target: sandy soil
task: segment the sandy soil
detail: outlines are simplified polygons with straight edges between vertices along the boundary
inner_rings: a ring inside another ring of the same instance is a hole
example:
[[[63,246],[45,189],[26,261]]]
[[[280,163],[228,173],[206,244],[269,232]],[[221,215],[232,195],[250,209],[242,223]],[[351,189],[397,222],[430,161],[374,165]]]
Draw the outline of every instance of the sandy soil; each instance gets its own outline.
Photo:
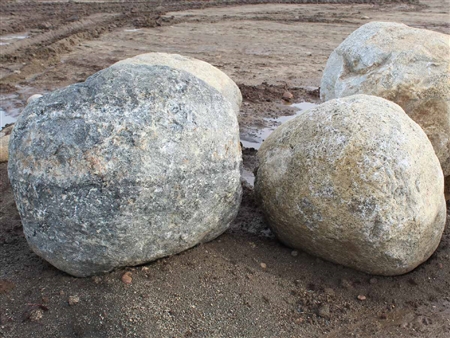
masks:
[[[254,199],[252,187],[244,181],[245,194],[239,215],[228,232],[216,240],[183,253],[144,266],[119,270],[103,276],[82,279],[69,276],[57,270],[30,251],[25,240],[7,177],[6,164],[0,164],[0,337],[345,337],[450,337],[450,229],[445,231],[440,247],[429,260],[411,273],[396,277],[370,276],[287,248],[273,238]],[[260,129],[278,125],[282,116],[295,114],[299,108],[285,103],[281,98],[286,89],[294,95],[292,102],[318,102],[318,88],[323,69],[330,53],[347,35],[364,23],[374,20],[402,22],[412,26],[450,33],[450,0],[431,0],[413,4],[397,2],[390,4],[269,4],[218,6],[222,1],[72,2],[25,2],[0,0],[0,106],[9,117],[18,116],[30,94],[47,92],[79,81],[123,58],[151,51],[178,53],[195,57],[211,63],[229,74],[239,85],[244,97],[240,121],[242,139],[261,140]],[[244,167],[249,181],[257,162],[255,149],[243,149]],[[127,270],[131,273],[132,283],[127,285],[120,279]]]

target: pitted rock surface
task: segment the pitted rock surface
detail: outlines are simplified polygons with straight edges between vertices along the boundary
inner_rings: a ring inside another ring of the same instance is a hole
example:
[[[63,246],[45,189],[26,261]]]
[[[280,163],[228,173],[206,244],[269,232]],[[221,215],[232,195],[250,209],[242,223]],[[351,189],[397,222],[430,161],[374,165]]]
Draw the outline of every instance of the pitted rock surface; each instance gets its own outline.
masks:
[[[231,105],[218,91],[189,73],[163,66],[121,64],[112,66],[93,75],[84,82],[58,90],[28,104],[16,123],[10,142],[8,171],[28,243],[35,252],[58,268],[75,276],[86,276],[106,272],[120,266],[135,265],[180,252],[202,242],[209,241],[224,232],[237,214],[242,192],[240,182],[241,153],[237,117]]]
[[[409,118],[398,105],[381,98],[365,95],[355,95],[346,98],[331,100],[303,113],[294,119],[280,126],[264,141],[258,153],[260,162],[255,185],[256,192],[271,227],[280,240],[291,247],[301,249],[325,259],[373,274],[388,275],[403,274],[413,269],[430,257],[438,245],[444,229],[446,217],[446,207],[443,190],[444,178],[439,162],[427,137],[419,125]]]
[[[235,82],[219,69],[206,62],[193,58],[177,54],[159,53],[147,53],[120,61],[116,64],[133,64],[156,65],[169,66],[169,67],[181,70],[186,71],[204,81],[219,91],[224,97],[230,101],[236,114],[239,115],[242,98],[241,92]]]
[[[365,94],[379,96],[399,104],[409,116],[423,128],[430,140],[440,161],[445,176],[450,176],[450,36],[445,34],[422,29],[411,28],[403,24],[382,22],[371,22],[359,28],[343,41],[331,54],[324,71],[321,83],[321,97],[324,101],[356,94]]]

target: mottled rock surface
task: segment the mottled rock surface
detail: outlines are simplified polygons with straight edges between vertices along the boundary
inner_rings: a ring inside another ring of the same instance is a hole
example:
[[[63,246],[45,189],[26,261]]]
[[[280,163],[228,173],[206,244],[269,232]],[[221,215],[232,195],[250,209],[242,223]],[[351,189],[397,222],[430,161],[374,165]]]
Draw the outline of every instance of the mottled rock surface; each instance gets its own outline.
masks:
[[[46,95],[38,100],[31,101],[17,121],[10,142],[8,171],[28,243],[35,252],[58,268],[75,276],[85,276],[106,272],[118,266],[135,265],[180,252],[199,243],[211,240],[226,230],[237,213],[242,193],[240,182],[241,153],[237,117],[230,103],[216,90],[188,72],[161,66],[118,64],[94,74],[83,83],[73,85]]]
[[[117,64],[134,64],[157,65],[168,66],[177,69],[189,72],[200,79],[204,81],[219,91],[224,97],[230,101],[236,114],[239,115],[240,108],[242,101],[242,96],[238,87],[232,79],[228,77],[225,73],[208,63],[197,59],[177,54],[157,53],[146,53],[127,59],[118,62]]]
[[[307,111],[276,129],[263,143],[258,153],[260,164],[257,173],[255,189],[271,227],[280,240],[291,247],[301,249],[325,259],[373,274],[394,275],[408,272],[430,257],[438,245],[444,228],[446,217],[446,208],[443,191],[444,183],[439,162],[427,137],[419,125],[409,118],[398,105],[378,97],[363,95],[356,95],[344,98],[332,100]]]
[[[399,104],[409,116],[423,128],[432,143],[443,169],[445,177],[450,175],[450,36],[445,34],[422,29],[411,28],[403,24],[379,22],[374,22],[364,25],[355,31],[336,48],[330,56],[323,74],[321,85],[321,98],[326,101],[332,99],[357,94],[365,94],[379,96]]]

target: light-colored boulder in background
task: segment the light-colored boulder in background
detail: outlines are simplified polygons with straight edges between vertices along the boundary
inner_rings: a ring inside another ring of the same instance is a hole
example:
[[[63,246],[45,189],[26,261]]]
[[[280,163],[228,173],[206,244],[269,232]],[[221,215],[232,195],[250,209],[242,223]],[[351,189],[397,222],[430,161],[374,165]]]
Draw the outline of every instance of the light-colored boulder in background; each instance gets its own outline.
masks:
[[[106,272],[121,266],[141,264],[162,257],[178,253],[199,243],[211,240],[225,231],[237,214],[241,198],[240,169],[242,162],[237,118],[231,104],[216,90],[188,72],[164,66],[122,63],[114,65],[91,76],[83,83],[73,85],[46,95],[30,102],[16,122],[10,141],[8,172],[28,243],[35,252],[61,270],[76,276],[85,276]]]
[[[10,135],[14,126],[15,125],[7,125],[9,126],[3,128],[0,132],[0,163],[7,162],[8,160],[8,147],[9,143]]]
[[[325,101],[336,98],[357,94],[365,94],[378,96],[393,101],[402,107],[407,114],[423,128],[430,140],[440,161],[445,176],[450,175],[450,36],[445,34],[422,29],[411,28],[403,24],[382,22],[371,22],[357,29],[332,52],[325,68],[321,84],[321,98]]]
[[[307,111],[276,129],[263,143],[258,153],[260,164],[257,173],[255,188],[256,193],[272,229],[281,241],[291,247],[301,249],[325,259],[373,274],[394,275],[406,273],[428,259],[437,247],[444,229],[446,217],[446,207],[443,191],[443,174],[438,160],[430,142],[420,126],[408,117],[398,105],[381,98],[365,95],[357,95],[329,101]]]
[[[28,104],[32,101],[40,98],[44,95],[41,94],[34,94],[30,96],[27,100],[27,104]]]
[[[9,126],[3,128],[0,132],[0,163],[7,162],[8,160],[8,151],[10,135],[12,131],[14,125],[7,125]],[[27,104],[34,100],[39,98],[43,96],[44,95],[38,94],[34,94],[27,99]]]
[[[177,69],[187,71],[213,87],[221,93],[232,105],[236,115],[239,115],[240,108],[242,101],[242,96],[238,87],[232,79],[228,77],[225,73],[208,63],[197,59],[177,54],[157,53],[146,53],[127,59],[118,62],[117,64],[136,64],[157,65],[166,66]]]

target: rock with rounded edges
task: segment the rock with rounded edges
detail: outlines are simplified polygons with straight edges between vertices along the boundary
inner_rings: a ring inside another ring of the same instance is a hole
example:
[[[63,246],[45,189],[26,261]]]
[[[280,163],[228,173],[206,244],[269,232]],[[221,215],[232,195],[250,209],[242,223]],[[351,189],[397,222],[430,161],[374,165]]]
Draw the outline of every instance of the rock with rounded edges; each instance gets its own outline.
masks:
[[[359,28],[343,41],[331,54],[324,71],[321,83],[321,98],[326,101],[332,99],[357,94],[365,94],[378,96],[392,101],[401,106],[408,115],[423,128],[430,140],[440,161],[445,176],[450,175],[450,41],[450,35],[422,29],[411,28],[403,24],[382,22],[371,22]]]
[[[27,100],[27,104],[34,100],[41,98],[44,95],[40,94],[34,94],[30,96]]]
[[[257,173],[255,190],[271,228],[281,241],[293,248],[300,249],[328,260],[373,274],[394,275],[406,273],[428,259],[437,247],[444,229],[446,217],[446,207],[443,191],[443,174],[430,142],[420,126],[410,119],[398,105],[381,98],[365,95],[356,95],[329,101],[303,113],[294,119],[280,126],[264,141],[258,153],[260,164]]]
[[[10,137],[10,135],[15,124],[11,124],[4,127],[4,128],[0,130],[0,163],[7,162],[8,160],[8,148]]]
[[[223,96],[230,101],[236,114],[239,115],[240,108],[242,101],[242,96],[238,87],[232,79],[228,77],[225,73],[208,63],[197,59],[177,54],[159,53],[147,53],[120,61],[116,64],[134,64],[157,65],[165,66],[189,72],[200,79],[204,81],[222,93]]]
[[[242,191],[240,181],[241,153],[237,118],[232,106],[218,91],[188,72],[163,66],[139,64],[116,64],[91,76],[83,83],[73,85],[46,95],[30,102],[17,121],[10,142],[8,172],[23,225],[26,238],[33,251],[58,268],[74,276],[86,276],[103,273],[121,266],[136,265],[181,252],[199,243],[211,240],[225,231],[238,212]]]

